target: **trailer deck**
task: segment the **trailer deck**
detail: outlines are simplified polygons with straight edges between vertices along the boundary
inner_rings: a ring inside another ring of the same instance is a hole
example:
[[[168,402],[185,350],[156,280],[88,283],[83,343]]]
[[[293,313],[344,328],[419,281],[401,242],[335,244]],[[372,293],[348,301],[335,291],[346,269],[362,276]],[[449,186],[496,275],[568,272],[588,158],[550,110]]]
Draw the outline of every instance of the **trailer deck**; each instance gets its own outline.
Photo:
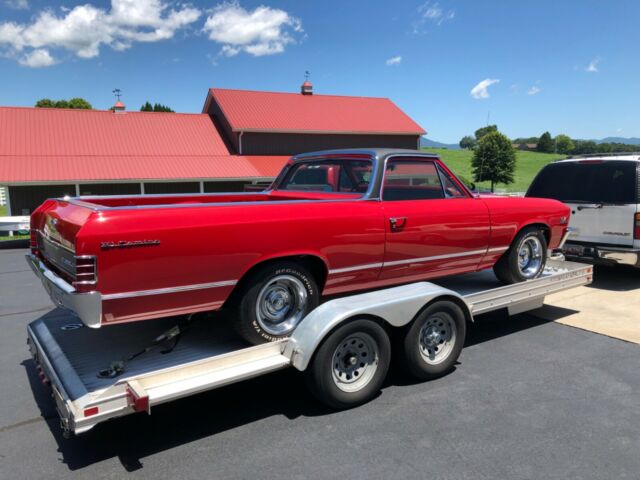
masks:
[[[590,283],[593,275],[593,266],[549,259],[547,268],[540,278],[515,285],[501,286],[490,270],[443,279],[433,283],[422,282],[329,300],[312,312],[300,325],[291,338],[256,346],[249,345],[233,333],[223,321],[195,321],[170,349],[155,348],[128,362],[123,373],[113,378],[99,378],[98,372],[146,346],[155,338],[176,324],[177,319],[173,318],[113,326],[96,330],[84,327],[72,313],[61,309],[54,310],[28,325],[28,343],[44,383],[50,384],[64,433],[80,434],[108,419],[140,411],[150,412],[152,406],[291,366],[305,371],[318,345],[335,326],[359,314],[376,315],[395,327],[406,324],[427,304],[440,297],[455,295],[466,304],[470,317],[503,308],[514,314],[542,306],[546,295]]]

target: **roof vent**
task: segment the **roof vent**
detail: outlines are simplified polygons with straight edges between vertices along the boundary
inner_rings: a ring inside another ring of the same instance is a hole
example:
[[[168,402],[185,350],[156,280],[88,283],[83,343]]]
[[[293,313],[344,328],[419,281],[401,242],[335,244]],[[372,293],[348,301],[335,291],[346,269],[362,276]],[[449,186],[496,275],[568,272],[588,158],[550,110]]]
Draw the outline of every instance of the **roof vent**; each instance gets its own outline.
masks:
[[[125,106],[119,99],[112,108],[112,110],[116,113],[121,113],[125,112],[126,107]]]
[[[309,71],[305,71],[305,80],[304,82],[301,86],[301,94],[304,95],[312,95],[313,93],[313,86],[311,82],[309,80],[310,73]]]
[[[122,94],[120,88],[115,88],[112,93],[115,95],[117,101],[111,109],[113,112],[117,113],[121,113],[125,112],[126,107],[125,106],[121,101],[120,99]]]

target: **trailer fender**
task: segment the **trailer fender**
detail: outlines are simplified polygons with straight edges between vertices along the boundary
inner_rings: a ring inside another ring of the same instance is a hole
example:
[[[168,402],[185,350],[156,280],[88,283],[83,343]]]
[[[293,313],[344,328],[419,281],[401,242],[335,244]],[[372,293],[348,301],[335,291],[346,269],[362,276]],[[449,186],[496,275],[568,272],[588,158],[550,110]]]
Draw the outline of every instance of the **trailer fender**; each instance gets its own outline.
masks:
[[[320,305],[306,316],[298,326],[285,346],[283,354],[291,359],[291,364],[300,371],[305,371],[315,351],[329,333],[340,324],[348,320],[362,315],[378,317],[388,324],[393,327],[401,327],[411,322],[422,308],[436,299],[444,297],[454,298],[465,311],[465,316],[472,321],[472,314],[467,304],[461,295],[456,292],[428,282],[420,282],[392,288],[334,299]]]

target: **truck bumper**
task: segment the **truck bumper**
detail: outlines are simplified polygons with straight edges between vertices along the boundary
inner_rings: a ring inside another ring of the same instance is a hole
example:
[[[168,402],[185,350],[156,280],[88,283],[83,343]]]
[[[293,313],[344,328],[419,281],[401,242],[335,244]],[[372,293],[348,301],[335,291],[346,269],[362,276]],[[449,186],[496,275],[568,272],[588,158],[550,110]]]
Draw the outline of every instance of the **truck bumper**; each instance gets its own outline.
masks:
[[[52,301],[55,305],[71,311],[77,315],[87,327],[96,328],[101,326],[102,312],[102,300],[100,292],[93,292],[79,293],[68,283],[53,272],[33,254],[25,255],[28,264],[41,281]]]
[[[591,263],[608,264],[617,264],[628,265],[636,267],[640,267],[640,249],[617,247],[588,246],[577,244],[567,243],[563,248],[563,252],[567,259],[572,259],[580,261],[586,261]]]

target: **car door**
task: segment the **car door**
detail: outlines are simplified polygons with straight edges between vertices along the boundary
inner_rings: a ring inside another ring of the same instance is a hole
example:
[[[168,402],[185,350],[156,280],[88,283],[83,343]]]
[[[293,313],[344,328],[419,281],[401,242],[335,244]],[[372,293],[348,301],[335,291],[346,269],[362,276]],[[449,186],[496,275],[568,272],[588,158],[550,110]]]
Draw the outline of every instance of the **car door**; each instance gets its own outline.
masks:
[[[472,197],[457,184],[435,159],[396,157],[387,160],[381,193],[386,233],[384,262],[379,279],[406,278],[408,282],[417,279],[475,270],[488,248],[490,233],[488,208],[480,199]]]

